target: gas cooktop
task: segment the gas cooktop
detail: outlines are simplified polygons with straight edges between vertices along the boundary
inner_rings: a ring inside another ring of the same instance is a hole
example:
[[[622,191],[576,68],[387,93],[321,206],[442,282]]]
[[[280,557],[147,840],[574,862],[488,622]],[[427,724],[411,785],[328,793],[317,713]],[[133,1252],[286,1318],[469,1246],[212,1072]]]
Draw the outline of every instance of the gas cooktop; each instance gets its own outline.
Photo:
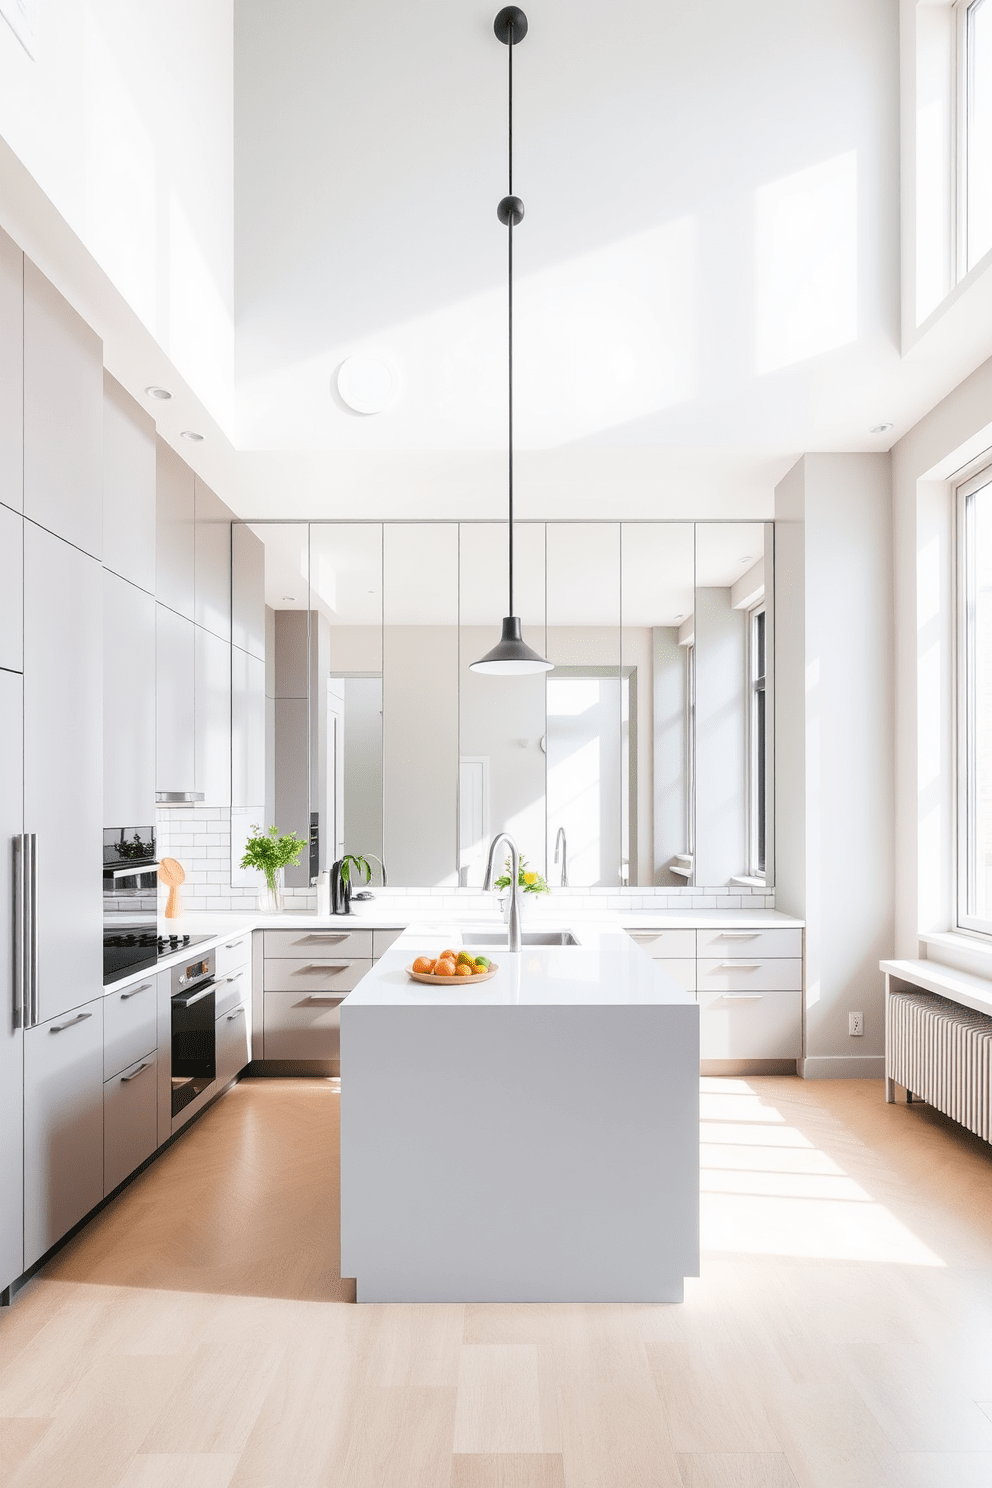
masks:
[[[107,930],[104,935],[104,984],[107,985],[128,975],[153,968],[160,959],[209,940],[211,936],[173,933],[160,936],[154,926],[145,928],[136,927]]]

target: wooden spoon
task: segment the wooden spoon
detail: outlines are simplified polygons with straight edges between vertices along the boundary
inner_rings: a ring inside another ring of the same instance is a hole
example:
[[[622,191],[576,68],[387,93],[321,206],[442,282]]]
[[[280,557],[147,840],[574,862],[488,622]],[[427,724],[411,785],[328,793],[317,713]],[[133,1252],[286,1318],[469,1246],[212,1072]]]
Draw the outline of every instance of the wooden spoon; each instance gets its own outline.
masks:
[[[158,873],[158,879],[170,889],[164,917],[173,919],[181,918],[183,914],[182,899],[180,893],[180,887],[185,880],[185,872],[178,860],[168,857],[163,857],[160,862]]]

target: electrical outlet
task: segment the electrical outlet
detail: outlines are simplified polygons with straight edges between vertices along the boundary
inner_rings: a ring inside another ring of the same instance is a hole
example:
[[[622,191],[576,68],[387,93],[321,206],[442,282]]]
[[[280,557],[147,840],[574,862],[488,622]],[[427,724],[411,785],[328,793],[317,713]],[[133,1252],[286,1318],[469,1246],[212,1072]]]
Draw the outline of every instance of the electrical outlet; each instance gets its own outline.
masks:
[[[849,1012],[849,1036],[863,1036],[864,1032],[864,1015],[862,1011]]]

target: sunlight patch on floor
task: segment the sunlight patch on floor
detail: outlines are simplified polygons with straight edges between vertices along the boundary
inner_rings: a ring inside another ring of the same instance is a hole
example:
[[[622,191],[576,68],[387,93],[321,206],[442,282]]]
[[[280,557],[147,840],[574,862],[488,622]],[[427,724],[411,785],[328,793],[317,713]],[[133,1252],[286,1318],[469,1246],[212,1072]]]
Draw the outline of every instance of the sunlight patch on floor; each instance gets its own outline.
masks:
[[[701,1081],[700,1182],[701,1249],[738,1254],[766,1254],[818,1259],[882,1262],[939,1267],[945,1263],[834,1159],[745,1081],[709,1078]]]

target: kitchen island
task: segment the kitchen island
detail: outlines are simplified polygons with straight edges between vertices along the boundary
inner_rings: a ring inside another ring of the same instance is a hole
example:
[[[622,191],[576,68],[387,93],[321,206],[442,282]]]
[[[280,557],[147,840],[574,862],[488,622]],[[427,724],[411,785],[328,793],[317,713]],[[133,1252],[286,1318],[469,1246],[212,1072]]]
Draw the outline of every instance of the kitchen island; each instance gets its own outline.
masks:
[[[500,965],[497,976],[479,984],[466,977],[446,986],[416,984],[403,969],[419,954],[435,956],[447,945],[477,949],[470,930],[451,931],[445,938],[410,927],[342,1003],[341,1273],[356,1278],[358,1301],[657,1302],[682,1300],[684,1277],[698,1274],[698,1114],[699,1010],[694,998],[618,929],[582,929],[576,946],[527,946],[515,955],[486,943],[478,947]]]

